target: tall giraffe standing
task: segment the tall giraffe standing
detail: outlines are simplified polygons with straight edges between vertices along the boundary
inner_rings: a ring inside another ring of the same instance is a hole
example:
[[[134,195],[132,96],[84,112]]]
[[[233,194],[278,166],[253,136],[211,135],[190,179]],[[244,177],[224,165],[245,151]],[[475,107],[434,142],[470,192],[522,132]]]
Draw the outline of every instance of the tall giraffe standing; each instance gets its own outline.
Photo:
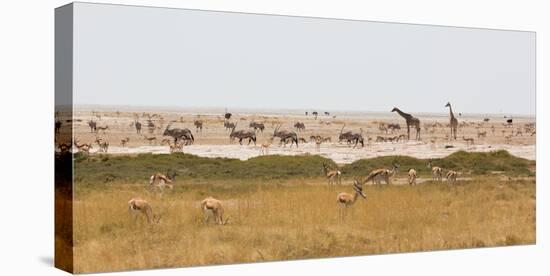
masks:
[[[445,107],[449,107],[450,114],[450,118],[451,138],[452,138],[453,136],[456,141],[457,129],[458,125],[458,121],[455,117],[452,111],[452,108],[450,102],[448,102],[445,106]]]
[[[420,121],[418,118],[414,117],[410,114],[402,112],[401,110],[395,107],[392,110],[392,112],[396,112],[402,117],[406,120],[407,130],[407,135],[408,141],[410,138],[410,127],[413,126],[416,128],[416,139],[420,141],[420,132],[421,128],[420,125]]]

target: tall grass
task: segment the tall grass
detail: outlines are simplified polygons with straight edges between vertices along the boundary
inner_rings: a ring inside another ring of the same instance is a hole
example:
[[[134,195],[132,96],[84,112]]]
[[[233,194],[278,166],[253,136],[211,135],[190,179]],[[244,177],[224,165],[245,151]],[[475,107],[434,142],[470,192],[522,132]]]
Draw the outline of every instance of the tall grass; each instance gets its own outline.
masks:
[[[327,187],[323,178],[291,178],[279,180],[192,179],[177,185],[175,190],[165,193],[163,197],[145,192],[141,182],[115,185],[89,185],[80,187],[74,203],[75,219],[75,271],[80,272],[101,271],[281,260],[464,248],[535,243],[535,180],[514,180],[503,182],[495,176],[479,176],[468,182],[459,182],[454,188],[442,183],[429,182],[415,187],[403,186],[378,187],[366,186],[367,201],[361,199],[341,217],[335,196],[340,192],[353,192],[350,186]],[[230,221],[226,226],[204,225],[198,202],[206,196],[213,196],[224,201],[226,213]],[[148,225],[142,217],[135,222],[127,211],[127,201],[136,195],[152,203],[154,212],[163,216],[158,225]]]

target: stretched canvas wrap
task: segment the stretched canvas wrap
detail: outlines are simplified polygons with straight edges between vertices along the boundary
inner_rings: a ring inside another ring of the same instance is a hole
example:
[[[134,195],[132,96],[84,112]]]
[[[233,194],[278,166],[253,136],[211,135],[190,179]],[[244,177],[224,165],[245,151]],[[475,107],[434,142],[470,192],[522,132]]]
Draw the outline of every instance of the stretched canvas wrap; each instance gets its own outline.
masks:
[[[56,9],[55,63],[55,185],[55,265],[73,273],[81,273],[271,261],[517,245],[535,244],[535,164],[536,129],[535,106],[535,32],[496,30],[317,18],[82,3],[73,3]]]

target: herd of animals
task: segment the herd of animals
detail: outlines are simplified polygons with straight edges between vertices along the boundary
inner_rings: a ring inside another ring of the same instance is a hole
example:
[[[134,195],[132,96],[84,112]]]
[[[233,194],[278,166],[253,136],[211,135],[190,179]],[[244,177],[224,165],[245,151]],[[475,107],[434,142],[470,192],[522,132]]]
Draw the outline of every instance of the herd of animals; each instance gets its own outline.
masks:
[[[415,139],[420,140],[422,129],[431,135],[430,143],[435,144],[436,140],[433,135],[436,129],[447,127],[450,131],[444,138],[450,140],[463,140],[468,146],[474,145],[476,139],[483,139],[487,137],[489,129],[484,126],[490,119],[485,117],[482,122],[469,122],[463,121],[460,125],[452,109],[451,103],[447,103],[445,107],[449,109],[450,121],[445,125],[439,122],[425,123],[421,126],[420,119],[395,107],[390,111],[396,113],[405,120],[406,133],[387,136],[388,132],[391,134],[401,131],[401,125],[397,123],[390,123],[380,122],[378,128],[382,134],[375,137],[365,136],[361,127],[359,132],[344,131],[346,124],[344,123],[337,137],[338,143],[346,143],[354,148],[359,146],[364,147],[372,142],[381,143],[386,142],[397,143],[411,138],[411,127],[415,134]],[[157,144],[168,146],[170,152],[183,152],[183,147],[195,143],[195,136],[190,128],[172,128],[173,124],[179,122],[175,120],[170,121],[164,129],[165,120],[163,116],[158,114],[150,114],[144,112],[141,116],[147,123],[141,123],[139,114],[134,113],[134,120],[130,125],[146,144],[150,145]],[[273,133],[265,142],[260,144],[260,154],[268,154],[269,148],[273,143],[274,139],[279,139],[279,146],[289,144],[297,147],[301,144],[314,143],[316,151],[320,151],[321,143],[332,143],[332,137],[313,134],[308,136],[304,134],[306,130],[306,123],[297,121],[293,126],[294,130],[281,129],[282,123],[272,123]],[[91,119],[87,123],[91,133],[96,136],[94,141],[86,143],[76,138],[72,141],[57,144],[56,149],[62,152],[67,151],[80,151],[88,155],[91,149],[97,147],[97,153],[108,153],[110,143],[105,136],[106,132],[110,130],[108,125],[99,125],[97,120]],[[223,126],[229,133],[229,142],[237,141],[242,146],[244,141],[248,141],[249,146],[252,142],[256,147],[259,133],[263,133],[267,128],[264,122],[251,121],[248,125],[248,129],[237,130],[238,121],[231,121],[233,114],[226,112],[223,118]],[[506,121],[502,123],[506,130],[501,130],[505,141],[509,143],[514,136],[522,136],[525,134],[536,135],[534,123],[527,123],[514,129],[513,118],[505,117]],[[457,138],[458,128],[473,124],[477,130],[477,137],[468,137],[464,136]],[[201,133],[206,123],[199,118],[193,121],[196,133]],[[130,143],[130,132],[127,136],[120,138],[120,146],[124,148]],[[58,134],[63,124],[60,119],[55,122],[55,130]],[[490,130],[494,137],[496,130],[495,125],[491,124]],[[101,114],[93,112],[97,119],[101,120]],[[311,113],[317,120],[318,112]],[[330,116],[330,112],[325,112],[325,116]],[[305,113],[306,117],[310,115],[309,111]],[[142,129],[146,129],[146,133],[142,133]],[[183,117],[180,117],[180,122],[183,122]],[[330,121],[320,122],[330,124]],[[157,134],[163,134],[160,139]],[[65,122],[72,123],[72,119]],[[120,112],[116,111],[118,117]],[[99,137],[103,134],[103,138]]]
[[[391,180],[398,171],[400,166],[397,164],[393,164],[391,169],[382,168],[373,170],[362,180],[355,178],[352,185],[353,193],[342,192],[337,195],[336,202],[340,208],[340,217],[344,218],[346,214],[346,210],[354,205],[360,195],[365,201],[367,197],[363,191],[363,184],[367,183],[371,180],[373,185],[380,187],[383,181],[387,185],[391,185]],[[214,223],[220,225],[226,225],[229,221],[229,217],[224,218],[224,205],[222,201],[210,196],[201,201],[200,206],[205,219],[205,223],[208,224],[211,218],[214,217]],[[159,223],[161,216],[153,213],[153,209],[150,203],[142,198],[137,197],[132,199],[128,202],[129,210],[135,214],[134,219],[137,219],[137,215],[140,214],[144,216],[148,223]],[[173,189],[175,180],[177,173],[169,170],[166,174],[156,173],[150,176],[148,190],[157,190],[161,192],[161,197],[164,188]],[[444,168],[432,165],[432,160],[426,166],[431,169],[433,181],[443,181],[444,176],[448,183],[452,184],[457,181],[458,172],[451,170],[447,170],[444,174]],[[342,182],[342,172],[337,169],[333,169],[324,162],[322,166],[323,173],[327,180],[329,185],[340,185]],[[409,186],[413,186],[417,184],[417,172],[414,168],[410,168],[407,173]]]
[[[331,142],[331,137],[324,137],[320,135],[310,135],[309,141],[297,134],[306,131],[306,125],[302,122],[297,122],[293,125],[296,130],[281,130],[281,124],[273,125],[274,129],[273,133],[266,143],[261,144],[260,154],[268,154],[268,150],[275,138],[279,138],[279,146],[290,144],[290,147],[309,142],[315,142],[317,152],[323,142]],[[366,199],[362,186],[371,180],[373,184],[391,183],[391,179],[399,169],[399,164],[394,164],[391,169],[382,168],[370,172],[364,180],[355,179],[352,186],[354,193],[341,193],[337,195],[337,202],[344,210],[354,204],[359,196]],[[250,130],[236,130],[238,123],[231,121],[233,114],[225,112],[223,121],[226,131],[230,131],[229,136],[230,141],[238,140],[239,144],[247,140],[256,145],[258,132],[263,132],[266,128],[264,123],[253,121],[249,123]],[[183,147],[195,143],[195,137],[189,128],[172,128],[172,124],[177,121],[170,121],[164,129],[162,135],[169,138],[162,139],[160,143],[169,146],[171,152],[182,151]],[[130,126],[135,128],[136,133],[142,135],[144,140],[150,144],[158,142],[157,137],[141,134],[142,128],[146,128],[150,135],[163,129],[164,119],[161,115],[143,113],[142,117],[147,117],[145,126],[140,122],[138,114],[134,114],[134,120]],[[397,108],[390,110],[405,119],[407,133],[391,137],[378,136],[375,142],[398,142],[403,139],[410,139],[411,127],[415,133],[415,139],[420,140],[422,128],[419,118],[404,112]],[[213,215],[215,224],[223,225],[227,223],[228,219],[224,217],[223,202],[212,197],[207,197],[201,203],[201,209],[205,216],[206,224]],[[363,129],[359,132],[344,131],[345,123],[338,136],[338,143],[346,142],[350,147],[365,147],[365,142],[370,143],[371,137],[363,137]],[[128,203],[129,209],[146,217],[149,223],[158,222],[161,218],[153,214],[151,204],[140,198],[133,198]],[[166,187],[172,189],[176,174],[168,172],[166,174],[156,173],[150,177],[149,184],[152,189],[158,188],[161,192]],[[76,139],[67,143],[58,143],[57,148],[61,153],[73,151],[75,146],[78,151],[89,154],[94,143],[83,143]],[[451,170],[444,172],[441,167],[433,166],[431,162],[427,166],[431,168],[434,180],[442,181],[444,176],[449,183],[453,183],[457,180],[458,172]],[[323,171],[329,184],[341,184],[342,172],[327,165],[323,164]],[[447,126],[451,131],[447,138],[456,140],[459,123],[452,110],[451,104],[447,103],[445,107],[449,109],[450,119]],[[101,126],[94,120],[87,121],[91,134],[106,133],[109,129],[108,125]],[[394,123],[380,123],[379,130],[386,133],[401,130],[401,125]],[[98,152],[107,153],[109,148],[109,143],[106,139],[97,137],[94,141],[98,148]],[[536,134],[534,123],[526,123],[523,128],[518,128],[514,135],[523,135],[523,130],[532,135]],[[408,183],[416,186],[417,171],[412,167],[408,172]],[[201,133],[205,123],[200,119],[193,122],[197,133]],[[440,123],[424,124],[424,129],[430,134]],[[513,129],[513,118],[506,118],[504,126]],[[55,133],[59,133],[63,123],[59,119],[55,123]],[[126,137],[120,140],[120,144],[123,148],[130,142],[130,138]],[[469,144],[474,144],[474,138],[465,136],[461,138]],[[478,131],[477,138],[483,138],[487,136],[487,131]],[[316,120],[320,113],[315,111],[311,113],[305,112],[306,116],[312,115]],[[325,112],[324,116],[330,116],[330,112]],[[482,122],[488,122],[490,118],[485,118]],[[97,119],[101,119],[101,115],[96,114]],[[494,135],[494,124],[491,129]],[[70,119],[66,121],[72,123]]]

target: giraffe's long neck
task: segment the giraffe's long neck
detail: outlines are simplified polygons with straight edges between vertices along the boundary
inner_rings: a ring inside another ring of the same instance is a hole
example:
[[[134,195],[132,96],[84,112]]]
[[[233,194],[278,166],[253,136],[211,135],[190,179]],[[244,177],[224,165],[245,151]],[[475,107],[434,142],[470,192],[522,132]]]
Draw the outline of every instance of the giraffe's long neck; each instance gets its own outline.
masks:
[[[410,117],[410,114],[405,113],[401,111],[402,110],[396,108],[397,113],[404,118],[407,119]]]
[[[453,120],[455,118],[454,114],[453,114],[451,105],[449,105],[450,116]]]

